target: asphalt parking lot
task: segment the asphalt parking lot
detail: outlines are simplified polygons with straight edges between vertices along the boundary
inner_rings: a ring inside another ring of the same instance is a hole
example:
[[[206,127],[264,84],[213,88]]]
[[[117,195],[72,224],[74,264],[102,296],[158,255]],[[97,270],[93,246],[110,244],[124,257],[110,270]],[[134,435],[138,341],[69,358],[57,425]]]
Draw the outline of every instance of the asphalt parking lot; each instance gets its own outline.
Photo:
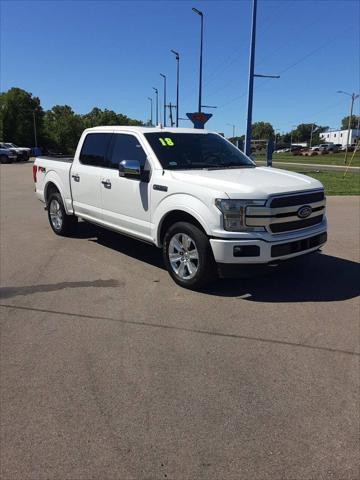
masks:
[[[1,477],[5,480],[43,479],[70,480],[230,479],[253,480],[359,479],[359,230],[359,197],[328,197],[329,241],[322,252],[276,267],[244,272],[242,279],[220,281],[202,292],[186,291],[175,285],[163,268],[160,253],[154,248],[83,223],[76,238],[59,238],[51,232],[44,209],[35,197],[30,164],[1,165]]]

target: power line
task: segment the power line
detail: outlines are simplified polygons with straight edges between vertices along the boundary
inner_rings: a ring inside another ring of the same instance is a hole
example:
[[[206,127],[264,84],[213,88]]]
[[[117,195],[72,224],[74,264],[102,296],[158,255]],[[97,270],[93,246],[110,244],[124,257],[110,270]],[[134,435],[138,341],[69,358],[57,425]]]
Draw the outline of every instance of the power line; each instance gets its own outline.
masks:
[[[221,87],[215,90],[215,91],[210,89],[210,92],[207,92],[207,96],[214,96],[228,87],[233,84],[237,84],[239,82],[236,80],[232,79],[224,85],[220,86]],[[312,26],[313,24],[318,23],[321,17],[321,15],[314,20],[313,20],[305,25],[301,26],[301,28],[297,30],[299,32],[301,32]],[[264,61],[270,57],[267,56],[263,56],[260,61],[256,61],[256,68],[264,63],[266,62]],[[285,47],[288,46],[288,43],[284,44],[285,43],[281,43],[283,44],[271,53],[275,53],[279,51]],[[236,58],[233,62],[224,68],[224,70],[240,59],[241,58]],[[291,33],[293,33],[294,34],[295,33],[295,38],[296,36],[296,31]],[[260,38],[263,36],[262,34],[258,37]]]
[[[305,60],[316,53],[323,48],[332,43],[338,39],[339,35],[335,36],[337,37],[334,37],[308,53],[295,62],[291,64],[279,72],[278,72],[280,75],[288,71],[304,61]],[[237,96],[221,105],[217,108],[221,108],[229,104],[246,96],[246,92],[244,94]],[[259,88],[260,86],[265,84],[269,82],[271,80],[263,80],[265,81],[259,83],[255,88]],[[345,29],[341,32],[340,36],[348,30],[346,29]]]

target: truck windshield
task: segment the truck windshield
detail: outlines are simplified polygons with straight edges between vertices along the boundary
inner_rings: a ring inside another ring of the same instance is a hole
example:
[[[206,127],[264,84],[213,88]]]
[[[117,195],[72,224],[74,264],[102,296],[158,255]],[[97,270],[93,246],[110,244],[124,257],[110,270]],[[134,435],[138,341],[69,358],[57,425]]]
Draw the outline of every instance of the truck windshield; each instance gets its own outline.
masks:
[[[254,167],[256,165],[237,148],[225,140],[220,135],[209,133],[174,133],[163,131],[148,133],[144,134],[164,169],[176,170],[193,169],[214,169]]]

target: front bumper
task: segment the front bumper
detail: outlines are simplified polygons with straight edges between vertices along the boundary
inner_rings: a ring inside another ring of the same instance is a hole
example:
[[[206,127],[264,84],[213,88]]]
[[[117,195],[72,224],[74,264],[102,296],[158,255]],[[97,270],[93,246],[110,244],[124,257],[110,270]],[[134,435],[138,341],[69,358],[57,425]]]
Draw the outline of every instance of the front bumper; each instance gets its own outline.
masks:
[[[214,257],[216,262],[222,264],[264,264],[273,262],[277,260],[284,260],[315,251],[327,242],[327,235],[326,228],[322,231],[312,232],[305,235],[300,235],[296,238],[286,240],[269,242],[261,239],[237,240],[229,240],[213,238],[210,241]]]

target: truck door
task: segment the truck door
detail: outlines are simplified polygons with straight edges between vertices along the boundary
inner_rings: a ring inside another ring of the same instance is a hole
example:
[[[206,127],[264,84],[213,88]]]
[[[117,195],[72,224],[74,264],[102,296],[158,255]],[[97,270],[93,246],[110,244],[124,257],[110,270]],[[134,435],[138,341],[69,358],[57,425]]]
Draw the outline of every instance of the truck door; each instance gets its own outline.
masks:
[[[101,182],[104,175],[104,169],[107,153],[110,143],[112,133],[99,133],[95,132],[89,134],[85,137],[79,157],[74,162],[71,170],[70,179],[74,210],[76,214],[85,219],[97,221],[101,222],[102,218],[101,200],[102,188],[103,186]]]
[[[106,224],[119,231],[151,240],[150,215],[150,201],[151,183],[145,182],[138,179],[119,177],[119,163],[123,160],[135,160],[139,161],[142,168],[150,169],[150,167],[147,162],[147,156],[139,140],[135,135],[126,133],[114,133],[109,154],[109,161],[107,168],[103,169],[102,188],[102,201],[103,219]]]

